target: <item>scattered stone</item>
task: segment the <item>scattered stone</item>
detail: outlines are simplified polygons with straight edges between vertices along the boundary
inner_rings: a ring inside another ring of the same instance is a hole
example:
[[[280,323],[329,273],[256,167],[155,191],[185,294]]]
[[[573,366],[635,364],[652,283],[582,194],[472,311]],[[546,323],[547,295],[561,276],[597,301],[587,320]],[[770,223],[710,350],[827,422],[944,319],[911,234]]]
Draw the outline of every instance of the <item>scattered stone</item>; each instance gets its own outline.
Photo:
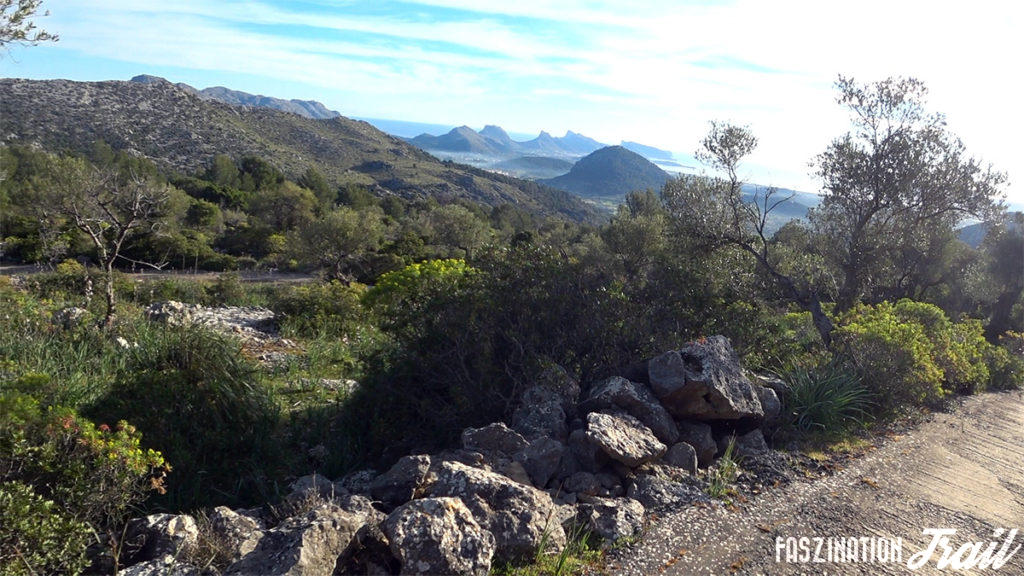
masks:
[[[693,446],[685,442],[679,442],[670,447],[662,459],[664,463],[687,471],[692,474],[696,474],[698,465],[696,452]]]
[[[474,574],[483,576],[490,572],[491,560],[495,551],[495,537],[480,526],[464,503],[458,498],[442,497],[416,500],[403,505],[394,511],[384,523],[384,531],[390,543],[391,550],[401,563],[401,574]]]
[[[678,351],[670,351],[649,361],[648,370],[652,390],[670,414],[678,418],[691,418],[701,420],[746,420],[758,423],[763,419],[764,413],[753,387],[744,374],[738,358],[727,338],[723,336],[714,336],[687,345]]]
[[[438,477],[430,489],[430,495],[434,497],[457,497],[462,499],[480,525],[495,536],[495,558],[502,560],[511,560],[535,554],[544,541],[553,550],[561,550],[566,542],[564,531],[555,518],[554,504],[547,493],[516,482],[502,475],[473,468],[457,462],[445,461],[437,470]]]
[[[576,518],[578,522],[609,543],[613,543],[623,538],[631,537],[639,533],[643,529],[644,506],[636,500],[631,498],[591,498],[585,503],[579,505]]]
[[[198,542],[198,527],[193,517],[187,515],[155,514],[141,518],[134,519],[129,522],[125,534],[125,549],[134,562],[140,562],[158,559],[166,555],[177,557],[187,554],[194,550]]]
[[[159,558],[135,564],[116,572],[121,576],[200,576],[203,572],[196,567],[178,562],[173,555],[164,555]]]
[[[678,440],[679,432],[671,417],[647,386],[635,383],[621,377],[615,376],[593,385],[587,398],[581,405],[581,409],[586,412],[591,412],[609,409],[621,409],[639,420],[646,426],[664,443],[671,444]]]
[[[679,422],[678,427],[680,431],[680,441],[691,445],[695,451],[699,468],[704,468],[710,465],[713,461],[718,448],[712,432],[712,428],[707,424],[695,422]]]
[[[525,449],[528,443],[524,437],[504,424],[499,422],[479,428],[468,428],[463,431],[461,438],[462,444],[465,449],[479,452],[487,456],[502,456],[509,457]]]
[[[678,482],[664,478],[646,474],[635,477],[630,485],[627,493],[629,497],[638,500],[646,509],[661,511],[690,505],[695,502],[709,500],[708,496],[697,486]]]
[[[593,443],[598,446],[612,459],[634,468],[660,457],[668,450],[648,428],[635,418],[627,414],[610,414],[595,412],[587,415],[586,437]]]
[[[91,315],[87,309],[78,307],[66,307],[53,312],[52,317],[52,322],[66,330],[74,329],[82,325],[88,318]]]

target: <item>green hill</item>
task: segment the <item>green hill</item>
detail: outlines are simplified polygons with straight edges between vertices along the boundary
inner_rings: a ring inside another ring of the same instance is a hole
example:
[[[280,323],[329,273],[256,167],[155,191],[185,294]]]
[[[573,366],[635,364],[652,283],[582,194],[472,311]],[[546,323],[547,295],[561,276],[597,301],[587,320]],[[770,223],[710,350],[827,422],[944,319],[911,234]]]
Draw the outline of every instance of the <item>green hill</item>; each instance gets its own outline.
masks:
[[[629,191],[649,189],[660,190],[671,176],[640,155],[621,146],[610,146],[596,151],[580,159],[567,174],[540,182],[588,198],[624,197]]]

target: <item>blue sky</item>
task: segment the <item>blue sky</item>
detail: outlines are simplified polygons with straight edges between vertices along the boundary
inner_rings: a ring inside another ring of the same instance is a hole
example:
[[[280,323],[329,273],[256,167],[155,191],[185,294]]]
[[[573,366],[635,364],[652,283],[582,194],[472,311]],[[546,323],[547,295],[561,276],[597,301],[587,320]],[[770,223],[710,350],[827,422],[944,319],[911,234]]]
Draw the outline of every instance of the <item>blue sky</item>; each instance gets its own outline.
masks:
[[[977,0],[970,3],[870,0],[853,2],[740,0],[729,2],[582,0],[407,0],[324,0],[290,1],[181,0],[160,2],[141,0],[43,0],[51,14],[36,23],[62,37],[56,44],[14,49],[0,61],[2,76],[86,80],[126,79],[145,72],[201,88],[215,85],[286,98],[316,99],[348,116],[386,118],[478,127],[491,123],[522,133],[577,131],[609,143],[630,140],[691,154],[713,118],[750,125],[762,142],[747,168],[749,180],[816,192],[807,163],[848,126],[847,116],[834,102],[833,83],[839,73],[867,81],[896,74],[917,76],[929,85],[932,108],[946,113],[951,128],[963,138],[970,151],[1011,175],[1011,199],[1024,202],[1021,133],[1019,58],[1024,52],[1024,8],[1003,0]]]

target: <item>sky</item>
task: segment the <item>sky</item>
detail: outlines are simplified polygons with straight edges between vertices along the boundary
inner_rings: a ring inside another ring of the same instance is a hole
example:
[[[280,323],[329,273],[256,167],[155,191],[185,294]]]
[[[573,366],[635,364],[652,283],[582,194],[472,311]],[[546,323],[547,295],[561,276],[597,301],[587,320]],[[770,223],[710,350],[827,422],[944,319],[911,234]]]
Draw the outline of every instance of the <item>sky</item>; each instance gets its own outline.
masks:
[[[1024,116],[1020,108],[1020,59],[1024,51],[1024,4],[1002,0],[945,1],[887,0],[828,1],[532,0],[267,0],[248,2],[232,0],[43,0],[49,15],[35,19],[38,26],[61,37],[55,44],[13,48],[0,62],[0,76],[40,79],[123,80],[144,72],[201,88],[218,85],[276,97],[318,100],[345,115],[475,127],[496,123],[511,132],[564,134],[569,129],[608,143],[630,140],[675,151],[680,156],[692,154],[713,119],[749,126],[760,142],[744,169],[749,181],[812,192],[820,190],[809,163],[849,127],[849,114],[836,104],[835,82],[840,74],[866,83],[897,75],[917,77],[929,87],[929,109],[946,114],[949,128],[963,139],[969,152],[1008,174],[1010,201],[1024,202],[1024,139]]]

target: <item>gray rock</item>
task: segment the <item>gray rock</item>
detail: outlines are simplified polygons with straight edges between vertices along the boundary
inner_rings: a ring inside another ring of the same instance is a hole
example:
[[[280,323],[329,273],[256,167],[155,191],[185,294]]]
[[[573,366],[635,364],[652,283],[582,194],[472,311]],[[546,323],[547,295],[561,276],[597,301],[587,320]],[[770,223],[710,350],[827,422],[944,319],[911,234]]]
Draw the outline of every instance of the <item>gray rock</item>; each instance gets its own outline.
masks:
[[[773,388],[755,384],[755,391],[757,395],[764,412],[763,428],[771,429],[776,427],[779,423],[781,417],[782,405],[777,393]]]
[[[196,567],[178,562],[173,555],[166,555],[155,559],[135,564],[126,568],[122,569],[117,572],[120,576],[200,576],[203,572]]]
[[[531,442],[517,457],[522,463],[534,486],[542,488],[548,485],[549,481],[557,474],[561,466],[562,458],[566,451],[566,446],[554,439],[545,437],[540,437]]]
[[[723,336],[715,336],[692,343],[677,351],[670,351],[649,361],[648,370],[652,391],[671,415],[677,418],[689,418],[701,420],[750,420],[758,423],[763,419],[764,413],[753,386],[744,374],[738,358],[727,338]]]
[[[403,505],[390,514],[384,524],[384,530],[393,553],[401,563],[401,574],[474,574],[483,576],[489,573],[495,549],[495,537],[480,526],[464,503],[458,498],[443,497],[416,500]]]
[[[718,449],[718,447],[713,435],[711,427],[707,424],[695,422],[677,422],[680,432],[680,441],[691,445],[694,449],[696,454],[698,466],[702,468],[709,466],[713,461]]]
[[[312,474],[298,478],[289,485],[291,492],[284,498],[288,502],[295,502],[314,497],[328,500],[334,497],[336,493],[336,488],[334,483],[322,475],[316,474]]]
[[[596,496],[602,488],[601,484],[595,476],[595,475],[588,472],[581,471],[574,474],[567,478],[563,484],[563,490],[570,493],[574,493],[582,495]]]
[[[511,429],[503,423],[494,423],[480,428],[466,428],[461,435],[462,444],[465,449],[478,452],[490,457],[499,456],[510,457],[526,448],[528,444],[525,438],[517,432]]]
[[[667,444],[675,443],[678,439],[679,433],[671,417],[647,386],[635,383],[621,377],[615,376],[593,385],[586,400],[579,405],[582,411],[591,412],[609,409],[620,409],[635,417],[651,430],[659,440]]]
[[[587,415],[586,437],[594,444],[598,446],[611,458],[633,468],[661,457],[667,449],[648,428],[635,418],[627,414],[608,414],[596,412]]]
[[[70,330],[81,326],[88,318],[91,315],[87,309],[78,307],[66,307],[53,312],[52,317],[52,323],[61,327],[66,330]]]
[[[591,498],[585,503],[579,505],[576,518],[578,522],[609,543],[613,543],[620,539],[634,536],[642,530],[645,510],[643,505],[635,499],[629,498]]]
[[[273,529],[266,531],[256,548],[231,565],[224,574],[232,576],[331,576],[339,560],[349,549],[357,533],[369,519],[365,514],[348,511],[333,503],[327,503],[301,516],[289,519]]]
[[[685,442],[679,442],[670,447],[662,459],[664,463],[687,471],[692,474],[697,473],[697,457],[695,449],[689,444]]]
[[[386,509],[392,509],[421,495],[425,491],[431,465],[431,458],[427,455],[410,455],[402,458],[392,466],[389,470],[372,481],[369,486],[369,492],[373,497],[381,502]]]
[[[762,431],[759,428],[737,437],[734,449],[734,454],[738,457],[742,458],[756,456],[766,453],[769,449],[764,438]]]
[[[535,554],[545,540],[550,548],[557,551],[564,547],[566,540],[564,531],[557,521],[553,502],[547,493],[519,483],[499,474],[473,468],[460,463],[445,461],[437,470],[437,479],[429,490],[432,497],[457,497],[462,499],[480,525],[495,536],[495,558],[502,560],[511,560]]]
[[[570,470],[570,474],[579,470],[595,473],[602,469],[608,461],[608,457],[601,448],[589,441],[586,434],[585,430],[579,429],[573,431],[569,436],[568,444],[569,452],[577,470]]]
[[[220,542],[228,551],[232,561],[236,561],[256,548],[263,536],[263,524],[256,519],[246,515],[240,514],[224,506],[218,506],[209,515],[212,530]]]
[[[188,515],[155,514],[145,517],[131,520],[126,527],[125,538],[125,548],[131,558],[136,562],[146,561],[168,556],[178,557],[189,554],[197,546],[199,531],[194,518]]]
[[[565,440],[568,434],[567,417],[563,402],[558,394],[544,387],[533,387],[526,391],[520,404],[514,413],[512,419],[512,428],[528,439],[535,439],[541,437],[549,437],[560,441]]]
[[[345,493],[364,494],[370,493],[370,487],[378,475],[376,471],[368,469],[351,472],[335,483],[335,491],[339,494]]]
[[[629,497],[637,500],[648,510],[666,510],[690,505],[695,502],[709,500],[706,494],[698,487],[651,475],[640,475],[635,477],[630,485],[627,493]]]

